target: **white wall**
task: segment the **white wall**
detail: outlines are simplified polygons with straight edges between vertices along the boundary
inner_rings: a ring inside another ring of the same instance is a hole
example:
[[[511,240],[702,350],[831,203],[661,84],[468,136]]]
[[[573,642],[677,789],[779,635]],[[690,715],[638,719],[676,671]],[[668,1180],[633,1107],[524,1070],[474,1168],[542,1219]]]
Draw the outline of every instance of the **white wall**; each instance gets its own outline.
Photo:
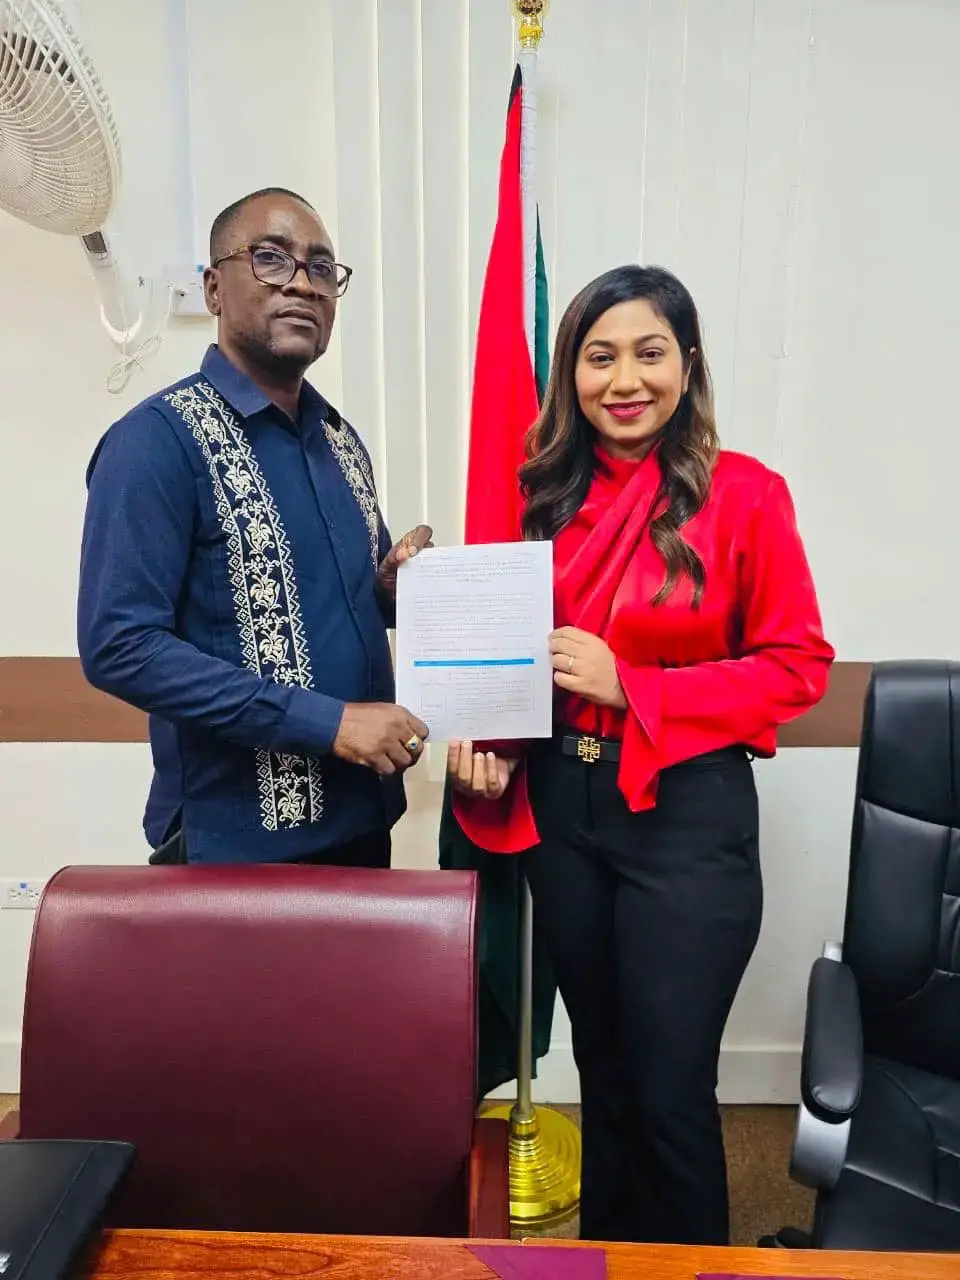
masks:
[[[683,275],[702,307],[725,444],[755,453],[788,476],[814,567],[829,635],[843,660],[959,655],[952,491],[960,459],[960,438],[949,418],[951,353],[958,343],[956,226],[960,223],[956,120],[960,119],[960,6],[945,0],[554,0],[541,53],[540,210],[555,315],[589,276],[625,259],[664,263]],[[444,542],[460,536],[472,334],[495,207],[497,169],[513,56],[509,0],[273,0],[271,18],[290,38],[277,73],[266,70],[255,5],[189,0],[193,165],[198,229],[239,192],[266,183],[292,186],[316,201],[355,276],[341,309],[336,342],[314,376],[369,442],[391,524],[398,532],[426,516]],[[85,265],[74,247],[3,218],[0,317],[4,415],[0,422],[1,654],[74,653],[73,613],[83,467],[100,430],[127,405],[195,365],[210,332],[203,321],[177,325],[119,398],[102,389],[114,353],[93,320]],[[795,748],[758,767],[767,899],[765,931],[729,1026],[721,1086],[728,1100],[773,1100],[793,1097],[807,968],[823,940],[841,927],[855,753]],[[130,861],[143,857],[139,819],[149,769],[144,747],[0,746],[0,876],[47,874],[66,861]],[[141,0],[134,9],[115,0],[83,0],[124,138],[127,176],[118,222],[136,270],[153,273],[178,250],[177,172],[164,3]],[[0,912],[0,1089],[12,1088],[30,913]],[[433,866],[439,785],[424,774],[411,780],[412,808],[397,834],[400,864]],[[561,1013],[537,1091],[556,1102],[575,1096],[568,1027]]]

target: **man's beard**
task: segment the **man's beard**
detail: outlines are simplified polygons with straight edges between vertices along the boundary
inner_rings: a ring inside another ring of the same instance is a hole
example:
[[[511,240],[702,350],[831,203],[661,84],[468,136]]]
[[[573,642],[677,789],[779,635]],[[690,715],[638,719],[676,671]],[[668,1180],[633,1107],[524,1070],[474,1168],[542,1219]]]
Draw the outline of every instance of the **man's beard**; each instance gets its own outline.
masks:
[[[302,376],[308,367],[314,363],[323,352],[319,345],[310,356],[279,351],[275,350],[269,338],[264,339],[248,334],[240,334],[237,343],[249,360],[276,381],[292,381]]]

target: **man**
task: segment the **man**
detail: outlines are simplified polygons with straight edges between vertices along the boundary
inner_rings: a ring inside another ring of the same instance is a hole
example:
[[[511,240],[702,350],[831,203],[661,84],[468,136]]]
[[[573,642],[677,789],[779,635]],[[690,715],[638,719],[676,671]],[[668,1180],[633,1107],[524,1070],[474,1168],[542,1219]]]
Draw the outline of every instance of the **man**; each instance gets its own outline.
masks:
[[[392,548],[379,510],[368,456],[356,433],[304,379],[304,372],[325,352],[350,269],[337,263],[329,236],[311,205],[294,193],[271,187],[240,199],[215,218],[204,284],[207,307],[218,320],[218,335],[198,373],[148,399],[109,429],[91,460],[81,560],[78,617],[79,654],[89,683],[149,713],[154,775],[143,824],[156,862],[304,861],[362,866],[389,866],[391,828],[404,810],[402,772],[419,759],[428,728],[395,702],[387,627],[392,625],[398,564],[428,544],[431,530],[421,525]]]

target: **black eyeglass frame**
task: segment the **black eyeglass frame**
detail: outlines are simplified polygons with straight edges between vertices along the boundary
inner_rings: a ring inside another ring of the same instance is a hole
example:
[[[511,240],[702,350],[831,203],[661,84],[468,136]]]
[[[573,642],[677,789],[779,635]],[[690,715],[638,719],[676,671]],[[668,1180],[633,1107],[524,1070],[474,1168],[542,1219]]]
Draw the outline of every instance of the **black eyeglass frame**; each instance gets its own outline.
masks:
[[[304,270],[311,285],[326,296],[341,297],[346,293],[354,269],[325,257],[318,257],[308,260],[301,260],[279,246],[262,242],[242,246],[220,256],[211,263],[212,268],[217,268],[225,261],[236,258],[244,254],[249,254],[251,269],[256,279],[261,283],[276,287],[284,287],[292,281],[300,270]],[[285,280],[265,280],[257,273],[255,253],[260,250],[267,251],[287,261],[291,271]],[[322,263],[325,268],[334,268],[338,274],[343,272],[342,279],[336,279],[336,292],[332,294],[320,286],[322,282],[315,281],[310,273],[311,263]]]

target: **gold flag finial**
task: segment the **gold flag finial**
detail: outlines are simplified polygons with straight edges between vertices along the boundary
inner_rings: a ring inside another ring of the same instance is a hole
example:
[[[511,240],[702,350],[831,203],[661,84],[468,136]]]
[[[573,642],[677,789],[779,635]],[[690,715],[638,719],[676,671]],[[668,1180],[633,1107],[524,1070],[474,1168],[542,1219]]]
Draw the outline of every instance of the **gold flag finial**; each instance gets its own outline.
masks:
[[[521,47],[538,49],[543,33],[543,19],[550,7],[550,0],[513,0],[514,15],[517,22]]]

